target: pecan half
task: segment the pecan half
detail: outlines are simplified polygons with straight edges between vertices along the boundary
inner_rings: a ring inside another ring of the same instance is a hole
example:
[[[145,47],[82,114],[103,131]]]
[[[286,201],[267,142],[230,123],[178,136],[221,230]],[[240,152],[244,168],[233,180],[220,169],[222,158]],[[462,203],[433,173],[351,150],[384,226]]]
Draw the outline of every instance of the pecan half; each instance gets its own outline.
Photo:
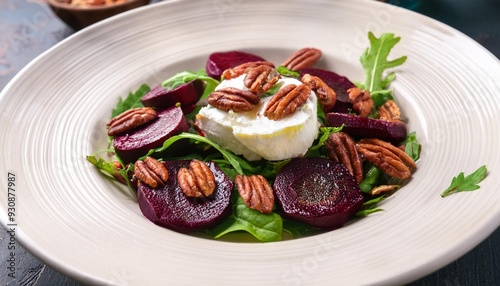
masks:
[[[177,176],[178,182],[180,187],[185,195],[189,197],[194,197],[199,198],[208,197],[213,194],[216,187],[216,184],[214,174],[206,164],[205,162],[194,159],[189,163],[189,168],[183,168],[179,169]]]
[[[227,87],[213,92],[208,96],[208,103],[213,106],[219,109],[226,111],[232,110],[235,112],[243,112],[252,110],[256,104],[260,102],[259,96],[247,90],[242,90],[237,88],[231,87]]]
[[[374,103],[369,91],[360,89],[356,87],[354,87],[347,90],[349,99],[353,106],[354,111],[362,117],[368,117],[374,109]]]
[[[304,84],[298,85],[290,84],[283,87],[277,92],[275,93],[269,101],[264,111],[265,116],[272,120],[279,120],[287,115],[292,114],[305,103],[309,96],[311,92],[310,87]]]
[[[393,177],[401,179],[406,179],[410,178],[412,173],[416,168],[415,162],[402,150],[392,144],[379,139],[371,138],[365,138],[358,141],[357,146],[358,152],[366,159],[385,173]]]
[[[110,120],[106,125],[108,128],[108,136],[115,136],[126,132],[132,130],[149,122],[157,118],[157,112],[153,109],[149,107],[144,107],[142,108],[136,108],[128,110],[118,115]]]
[[[399,106],[392,100],[387,100],[386,102],[377,109],[379,119],[388,120],[400,120],[401,115]]]
[[[301,77],[301,82],[309,86],[316,94],[320,103],[322,104],[324,110],[331,110],[334,106],[336,102],[336,94],[334,90],[326,84],[323,80],[316,76],[311,76],[310,74],[306,74]]]
[[[169,174],[167,169],[162,163],[151,157],[145,157],[144,161],[138,160],[134,165],[134,174],[138,180],[139,180],[153,188],[161,187],[165,185],[169,177]]]
[[[274,68],[267,65],[259,65],[259,66],[249,69],[246,73],[244,80],[244,85],[252,92],[256,94],[263,94],[274,86],[278,81],[281,77],[281,74]]]
[[[254,175],[250,176],[240,175],[235,176],[235,183],[237,187],[239,193],[241,197],[245,203],[249,208],[257,210],[263,213],[271,213],[274,205],[274,198],[273,191],[268,181],[261,175]]]
[[[264,61],[258,61],[254,62],[248,62],[229,69],[224,70],[221,77],[224,79],[230,79],[235,78],[247,72],[252,68],[262,65],[265,65],[274,68],[274,64],[272,62]]]
[[[346,166],[350,174],[354,176],[357,182],[360,183],[363,179],[363,169],[361,159],[359,155],[354,141],[351,136],[346,133],[342,132],[337,132],[331,134],[325,143],[329,158],[335,161],[341,163]]]
[[[314,48],[305,47],[299,50],[292,54],[288,59],[284,61],[281,65],[286,67],[291,70],[299,70],[305,68],[309,68],[313,66],[317,62],[321,56],[321,50]]]
[[[381,185],[374,187],[370,192],[370,194],[374,196],[383,193],[392,192],[400,188],[400,186],[398,185]]]

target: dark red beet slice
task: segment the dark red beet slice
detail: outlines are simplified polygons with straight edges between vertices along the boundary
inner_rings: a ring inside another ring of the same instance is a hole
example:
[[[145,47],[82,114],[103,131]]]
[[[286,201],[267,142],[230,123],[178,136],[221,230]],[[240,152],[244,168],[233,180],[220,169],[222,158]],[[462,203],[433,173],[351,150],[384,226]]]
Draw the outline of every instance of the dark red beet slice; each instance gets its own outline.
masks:
[[[337,100],[335,105],[331,111],[346,113],[352,108],[352,104],[349,100],[347,90],[355,86],[347,77],[339,75],[334,72],[322,69],[316,68],[307,68],[300,70],[300,76],[307,74],[321,78],[326,84],[334,90],[337,96]]]
[[[164,188],[152,188],[144,184],[140,184],[138,191],[138,198],[139,206],[144,216],[156,224],[179,232],[188,232],[201,230],[213,227],[230,214],[231,210],[230,198],[233,187],[233,183],[218,167],[214,162],[206,162],[214,175],[217,186],[211,197],[202,199],[194,199],[186,197],[178,185],[177,174],[180,168],[189,166],[189,160],[180,160],[176,161],[165,161],[164,164],[167,168],[169,172],[169,178]]]
[[[194,80],[187,83],[181,85],[173,89],[167,89],[160,85],[152,89],[141,98],[143,105],[147,107],[152,107],[156,109],[164,109],[169,107],[174,106],[179,102],[181,107],[190,106],[196,103],[200,98],[203,94],[204,90],[204,82],[201,80]]]
[[[400,142],[406,138],[407,131],[406,124],[401,121],[390,121],[360,117],[360,116],[343,113],[336,113],[332,112],[326,114],[326,120],[328,126],[338,127],[344,124],[343,131],[352,136],[368,138],[377,138],[389,142],[396,143]]]
[[[358,212],[363,203],[363,196],[356,181],[344,165],[340,164],[328,159],[320,158],[296,158],[282,168],[276,177],[273,186],[278,204],[284,217],[303,222],[315,227],[326,229],[333,229],[341,227]]]
[[[207,60],[206,65],[206,71],[207,75],[215,79],[220,80],[222,74],[224,70],[237,66],[244,63],[258,61],[266,61],[262,57],[249,53],[238,51],[227,51],[223,52],[217,52],[210,54]]]
[[[113,139],[113,146],[118,156],[122,159],[125,164],[136,161],[139,157],[143,156],[151,149],[162,146],[163,142],[169,138],[182,132],[187,132],[189,127],[186,119],[180,107],[173,106],[158,113],[158,118],[154,121],[148,124],[123,135],[118,136]]]

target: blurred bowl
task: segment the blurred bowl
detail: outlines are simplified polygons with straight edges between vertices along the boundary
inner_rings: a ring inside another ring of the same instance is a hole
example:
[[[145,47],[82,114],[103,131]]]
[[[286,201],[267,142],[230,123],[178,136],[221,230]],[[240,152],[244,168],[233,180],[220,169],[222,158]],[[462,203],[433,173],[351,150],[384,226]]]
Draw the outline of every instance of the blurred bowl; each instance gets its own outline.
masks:
[[[76,30],[79,30],[104,19],[135,8],[149,4],[150,0],[126,0],[123,2],[114,4],[110,4],[86,6],[75,6],[60,0],[48,0],[48,4],[56,15],[69,26]]]

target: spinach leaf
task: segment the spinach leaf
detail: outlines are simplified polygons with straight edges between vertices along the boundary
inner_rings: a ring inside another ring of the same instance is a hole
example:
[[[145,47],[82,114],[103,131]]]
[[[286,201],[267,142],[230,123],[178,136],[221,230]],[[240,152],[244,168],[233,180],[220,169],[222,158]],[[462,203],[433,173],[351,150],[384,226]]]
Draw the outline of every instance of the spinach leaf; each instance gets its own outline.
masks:
[[[201,80],[205,82],[205,89],[203,94],[201,98],[205,98],[214,91],[216,86],[221,82],[207,75],[204,69],[202,69],[197,72],[187,71],[181,72],[176,74],[170,78],[162,82],[162,86],[168,89],[174,89],[179,86],[183,84],[197,79]]]
[[[221,223],[208,232],[216,238],[216,239],[221,237],[226,234],[237,231],[245,231],[253,235],[254,237],[263,242],[281,241],[282,237],[283,220],[277,213],[263,214],[256,210],[251,209],[247,207],[239,195],[233,208],[233,213]]]
[[[194,140],[198,142],[202,142],[207,144],[213,147],[221,153],[224,157],[233,167],[240,175],[244,173],[242,168],[251,169],[253,167],[245,160],[228,151],[212,141],[205,137],[195,134],[184,132],[178,135],[173,136],[165,141],[161,147],[151,150],[144,156],[140,158],[143,159],[147,156],[150,156],[154,153],[160,153],[166,150],[172,144],[177,141],[185,138]]]

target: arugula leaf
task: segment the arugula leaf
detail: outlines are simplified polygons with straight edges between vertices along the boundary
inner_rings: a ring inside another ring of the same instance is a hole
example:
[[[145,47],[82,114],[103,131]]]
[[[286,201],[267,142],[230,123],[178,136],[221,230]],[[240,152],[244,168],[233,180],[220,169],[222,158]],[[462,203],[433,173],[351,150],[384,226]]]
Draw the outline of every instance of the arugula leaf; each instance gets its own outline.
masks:
[[[405,153],[413,159],[413,161],[417,161],[419,159],[421,150],[421,145],[418,141],[416,137],[416,132],[408,132],[405,139],[402,143],[405,147]]]
[[[224,157],[233,167],[239,174],[244,174],[242,167],[249,169],[253,168],[246,160],[242,159],[231,152],[226,150],[212,141],[205,137],[190,133],[184,132],[178,135],[173,136],[165,141],[161,147],[151,150],[144,156],[140,158],[143,159],[147,156],[151,156],[154,153],[160,153],[166,150],[170,145],[179,140],[184,139],[192,139],[198,142],[202,142],[212,146],[221,153]]]
[[[220,82],[217,80],[208,76],[203,68],[197,72],[187,71],[181,72],[176,74],[170,78],[162,82],[162,86],[168,89],[174,89],[179,86],[183,84],[197,79],[201,80],[205,82],[205,89],[203,94],[201,98],[205,98],[211,93],[215,90],[215,88]]]
[[[384,77],[384,72],[389,69],[401,65],[406,61],[407,57],[403,56],[393,60],[388,60],[387,57],[394,46],[400,41],[400,37],[395,37],[395,35],[391,33],[384,33],[377,39],[372,32],[368,32],[368,37],[371,45],[364,51],[360,58],[362,64],[365,72],[365,85],[357,84],[363,89],[369,90],[375,102],[376,107],[380,106],[388,99],[392,98],[390,90],[387,90],[388,85],[395,79],[395,74],[393,71]]]
[[[270,89],[263,94],[262,93],[261,97],[265,97],[273,95],[277,92],[278,92],[281,87],[282,85],[283,87],[284,82],[278,82]]]
[[[359,217],[365,217],[371,214],[376,212],[383,211],[383,209],[379,208],[369,208],[367,209],[361,210],[356,213],[356,216]]]
[[[146,93],[150,91],[150,87],[146,84],[142,84],[139,88],[138,90],[133,93],[131,92],[124,100],[120,97],[118,102],[116,108],[112,110],[111,118],[112,118],[130,109],[134,108],[143,107],[143,105],[141,101],[141,99]]]
[[[254,237],[263,242],[281,241],[282,237],[283,220],[277,213],[263,214],[257,210],[249,209],[239,195],[233,208],[233,213],[221,223],[208,232],[217,239],[228,233],[239,231],[245,231],[253,235]]]
[[[94,165],[102,174],[108,178],[125,184],[129,187],[128,190],[128,195],[132,198],[136,198],[136,195],[132,186],[130,182],[130,178],[128,177],[128,173],[132,170],[133,166],[131,165],[124,169],[116,166],[114,162],[109,162],[100,157],[94,155],[90,155],[86,157],[87,161]]]
[[[287,219],[283,219],[283,231],[287,233],[294,238],[298,238],[316,234],[323,232],[324,230],[319,229],[309,225],[308,224],[296,221]]]
[[[364,88],[372,92],[386,89],[391,81],[395,79],[395,72],[390,73],[384,78],[383,74],[385,70],[401,65],[406,61],[407,57],[403,56],[391,61],[387,59],[388,56],[393,47],[400,41],[400,37],[396,37],[391,33],[384,33],[377,39],[371,31],[368,34],[370,45],[364,52],[361,57],[360,60],[365,70],[365,83]]]
[[[315,151],[322,147],[332,133],[336,133],[342,131],[344,125],[339,126],[341,127],[320,127],[319,130],[318,139],[316,144],[310,147],[308,153],[311,151]]]
[[[374,102],[375,107],[379,107],[383,105],[386,101],[395,99],[392,96],[392,91],[390,90],[380,90],[372,92],[370,94]]]
[[[465,191],[473,191],[479,189],[480,187],[478,184],[486,177],[487,173],[487,169],[485,165],[483,165],[470,175],[465,176],[463,171],[457,176],[453,178],[450,185],[441,195],[443,198],[452,194]]]
[[[357,217],[364,217],[368,215],[376,212],[383,211],[383,209],[374,207],[380,202],[386,198],[386,196],[380,196],[370,200],[363,203],[363,206],[362,210],[358,211],[356,214]]]

